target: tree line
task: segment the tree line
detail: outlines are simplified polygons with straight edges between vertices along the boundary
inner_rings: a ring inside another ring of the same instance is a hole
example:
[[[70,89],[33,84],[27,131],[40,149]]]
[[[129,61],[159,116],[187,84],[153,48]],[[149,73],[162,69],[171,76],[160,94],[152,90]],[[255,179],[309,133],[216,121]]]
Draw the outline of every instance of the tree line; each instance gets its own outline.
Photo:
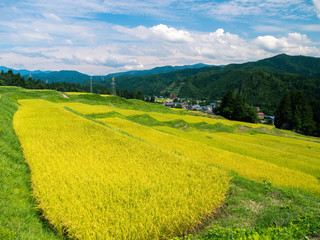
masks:
[[[277,109],[275,116],[275,126],[278,128],[286,129],[295,131],[299,133],[307,135],[320,136],[320,100],[310,99],[312,100],[306,98],[302,91],[292,91],[285,93]]]
[[[0,86],[15,86],[22,87],[28,89],[50,89],[65,92],[90,92],[90,88],[89,84],[85,84],[85,85],[73,83],[63,82],[57,82],[47,83],[40,80],[36,80],[30,77],[26,79],[19,74],[21,73],[14,74],[12,70],[10,70],[7,72],[1,71],[0,76]],[[117,96],[122,97],[128,99],[139,99],[144,100],[144,96],[141,91],[135,92],[137,91],[124,90],[120,89],[116,89]],[[99,86],[94,88],[94,93],[103,94],[111,94],[111,89],[104,86]]]

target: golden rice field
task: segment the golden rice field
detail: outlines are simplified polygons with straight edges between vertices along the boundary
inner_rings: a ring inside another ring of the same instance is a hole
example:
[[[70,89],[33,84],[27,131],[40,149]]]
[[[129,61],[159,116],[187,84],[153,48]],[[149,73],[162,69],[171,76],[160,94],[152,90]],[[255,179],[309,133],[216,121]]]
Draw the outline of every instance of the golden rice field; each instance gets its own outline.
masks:
[[[224,200],[230,178],[226,171],[217,168],[211,163],[215,163],[214,159],[207,158],[203,160],[188,152],[178,152],[186,149],[173,150],[171,146],[178,143],[165,136],[163,145],[153,143],[152,139],[157,137],[161,132],[148,128],[146,134],[150,134],[148,141],[143,141],[136,138],[143,138],[135,132],[140,128],[132,132],[134,137],[122,133],[111,128],[79,116],[64,109],[61,105],[42,100],[19,100],[21,105],[14,116],[14,128],[20,141],[26,161],[30,168],[33,193],[39,208],[60,235],[66,234],[69,238],[80,239],[164,239],[182,234],[195,228],[203,222],[205,218],[218,208]],[[307,174],[297,173],[297,177],[305,177],[305,181],[311,188],[314,184]],[[129,126],[120,128],[129,131],[133,124],[115,119],[110,119]],[[288,171],[283,174],[286,179],[290,179],[292,172]],[[207,155],[204,148],[202,156]],[[274,167],[272,171],[281,169]]]
[[[255,129],[267,125],[245,123],[190,115],[144,111],[127,109],[104,105],[89,105],[81,103],[69,102],[54,103],[43,100],[19,100],[21,105],[14,117],[14,127],[21,144],[25,158],[31,170],[31,180],[34,197],[45,217],[54,227],[60,236],[66,235],[72,239],[166,239],[186,233],[195,229],[222,204],[229,188],[230,170],[246,178],[259,182],[267,181],[277,186],[298,189],[319,196],[320,192],[320,146],[319,142],[313,142],[307,137],[295,135],[290,137],[262,134],[215,132],[193,128],[187,129],[179,129],[167,126],[159,126],[149,127],[120,118],[113,117],[91,120],[68,111],[65,107],[84,115],[106,113],[114,111],[127,117],[145,114],[161,122],[166,122],[180,119],[188,123],[196,123],[205,122],[211,124],[221,123],[226,126],[239,125]],[[80,93],[66,93],[71,95]]]
[[[259,140],[255,141],[259,135],[250,136],[250,135],[245,136],[244,134],[241,135],[221,132],[219,133],[212,133],[197,131],[184,131],[173,128],[160,126],[155,128],[161,131],[164,131],[180,137],[198,142],[211,146],[232,152],[247,156],[249,156],[275,164],[279,166],[300,171],[320,178],[320,169],[319,152],[314,152],[310,147],[314,144],[319,145],[320,144],[302,141],[300,148],[288,147],[284,150],[278,147],[279,143],[275,145],[267,141],[261,141],[264,145],[260,144]],[[271,136],[279,139],[280,137]],[[318,145],[318,151],[320,150],[319,147]]]
[[[277,158],[277,154],[271,155],[269,160],[263,159],[250,154],[245,155],[238,153],[232,149],[225,150],[209,144],[199,142],[198,140],[193,140],[194,136],[190,135],[190,139],[187,137],[181,137],[176,133],[183,130],[178,130],[168,127],[158,127],[161,131],[122,119],[116,118],[98,119],[103,123],[126,132],[147,142],[179,154],[188,158],[196,159],[200,162],[211,163],[224,169],[234,171],[244,177],[261,182],[265,180],[277,186],[292,187],[310,192],[314,194],[320,195],[320,185],[318,179],[314,176],[319,173],[319,167],[314,173],[308,164],[304,165],[303,160],[292,163],[293,165],[297,164],[297,167],[287,167],[291,163],[278,164],[283,159],[272,159]],[[247,142],[238,142],[237,145],[247,146]],[[319,163],[319,159],[310,159],[310,163],[314,161]],[[306,169],[304,172],[298,169],[302,166]],[[247,151],[251,151],[250,147]],[[166,133],[170,132],[174,134]],[[188,131],[186,134],[190,134]]]

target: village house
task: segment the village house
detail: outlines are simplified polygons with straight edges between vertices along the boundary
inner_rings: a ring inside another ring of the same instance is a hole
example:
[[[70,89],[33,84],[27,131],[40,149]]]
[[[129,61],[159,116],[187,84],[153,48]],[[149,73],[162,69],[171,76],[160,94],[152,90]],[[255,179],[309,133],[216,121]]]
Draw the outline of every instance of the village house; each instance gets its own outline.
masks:
[[[164,104],[165,106],[173,108],[175,105],[172,101],[166,101]]]
[[[257,114],[259,119],[262,120],[264,119],[264,113],[262,112],[258,112]]]

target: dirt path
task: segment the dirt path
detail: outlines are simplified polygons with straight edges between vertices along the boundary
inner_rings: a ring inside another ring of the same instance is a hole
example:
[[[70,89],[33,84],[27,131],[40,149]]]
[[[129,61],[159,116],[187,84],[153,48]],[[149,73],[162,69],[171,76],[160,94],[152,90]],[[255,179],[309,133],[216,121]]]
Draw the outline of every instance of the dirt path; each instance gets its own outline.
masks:
[[[64,98],[69,98],[67,95],[61,92],[59,92],[62,96]]]

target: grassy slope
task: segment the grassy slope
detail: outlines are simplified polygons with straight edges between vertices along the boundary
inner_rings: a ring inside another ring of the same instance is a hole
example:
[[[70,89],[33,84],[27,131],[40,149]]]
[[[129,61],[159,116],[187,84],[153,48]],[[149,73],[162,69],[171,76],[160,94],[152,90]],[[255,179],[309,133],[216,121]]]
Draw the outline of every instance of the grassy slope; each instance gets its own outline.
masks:
[[[295,190],[289,190],[275,187],[266,182],[264,183],[259,183],[240,177],[236,174],[233,174],[230,191],[224,206],[219,213],[207,222],[207,227],[191,235],[174,239],[185,240],[239,239],[273,239],[277,240],[298,239],[319,239],[320,233],[320,199]]]
[[[28,166],[26,165],[21,151],[20,144],[14,132],[12,124],[12,119],[14,114],[17,109],[17,105],[10,100],[8,94],[6,94],[6,89],[0,88],[2,96],[0,100],[0,157],[0,222],[0,239],[58,239],[53,231],[48,226],[45,222],[40,219],[40,215],[36,209],[36,205],[32,198],[32,193],[30,187],[30,174]]]
[[[320,236],[319,230],[320,214],[319,198],[297,191],[276,188],[267,183],[259,183],[242,178],[234,174],[228,198],[220,213],[208,222],[207,227],[199,229],[199,232],[185,238],[192,239],[239,239],[239,235],[245,239],[255,239],[251,236],[264,235],[274,236],[280,232],[285,239],[302,239],[305,235],[312,236]],[[110,100],[90,99],[82,98],[78,96],[67,100],[62,99],[57,92],[26,91],[16,88],[0,88],[1,97],[0,102],[1,113],[0,120],[0,145],[1,149],[0,156],[0,179],[1,183],[0,190],[1,195],[0,210],[0,239],[51,239],[58,239],[47,225],[39,219],[39,215],[35,210],[35,205],[31,197],[29,170],[25,163],[20,149],[20,145],[12,129],[12,117],[17,107],[9,101],[7,92],[11,91],[10,95],[11,99],[32,98],[42,98],[53,101],[68,101],[81,102],[89,104],[111,104]],[[119,107],[128,106],[132,109],[142,109],[144,104],[137,107],[121,100],[115,104]],[[145,119],[134,119],[142,125]],[[228,132],[233,132],[232,128],[225,126]],[[148,125],[159,125],[151,121]],[[158,112],[167,112],[160,108]],[[223,129],[223,125],[218,127]]]

